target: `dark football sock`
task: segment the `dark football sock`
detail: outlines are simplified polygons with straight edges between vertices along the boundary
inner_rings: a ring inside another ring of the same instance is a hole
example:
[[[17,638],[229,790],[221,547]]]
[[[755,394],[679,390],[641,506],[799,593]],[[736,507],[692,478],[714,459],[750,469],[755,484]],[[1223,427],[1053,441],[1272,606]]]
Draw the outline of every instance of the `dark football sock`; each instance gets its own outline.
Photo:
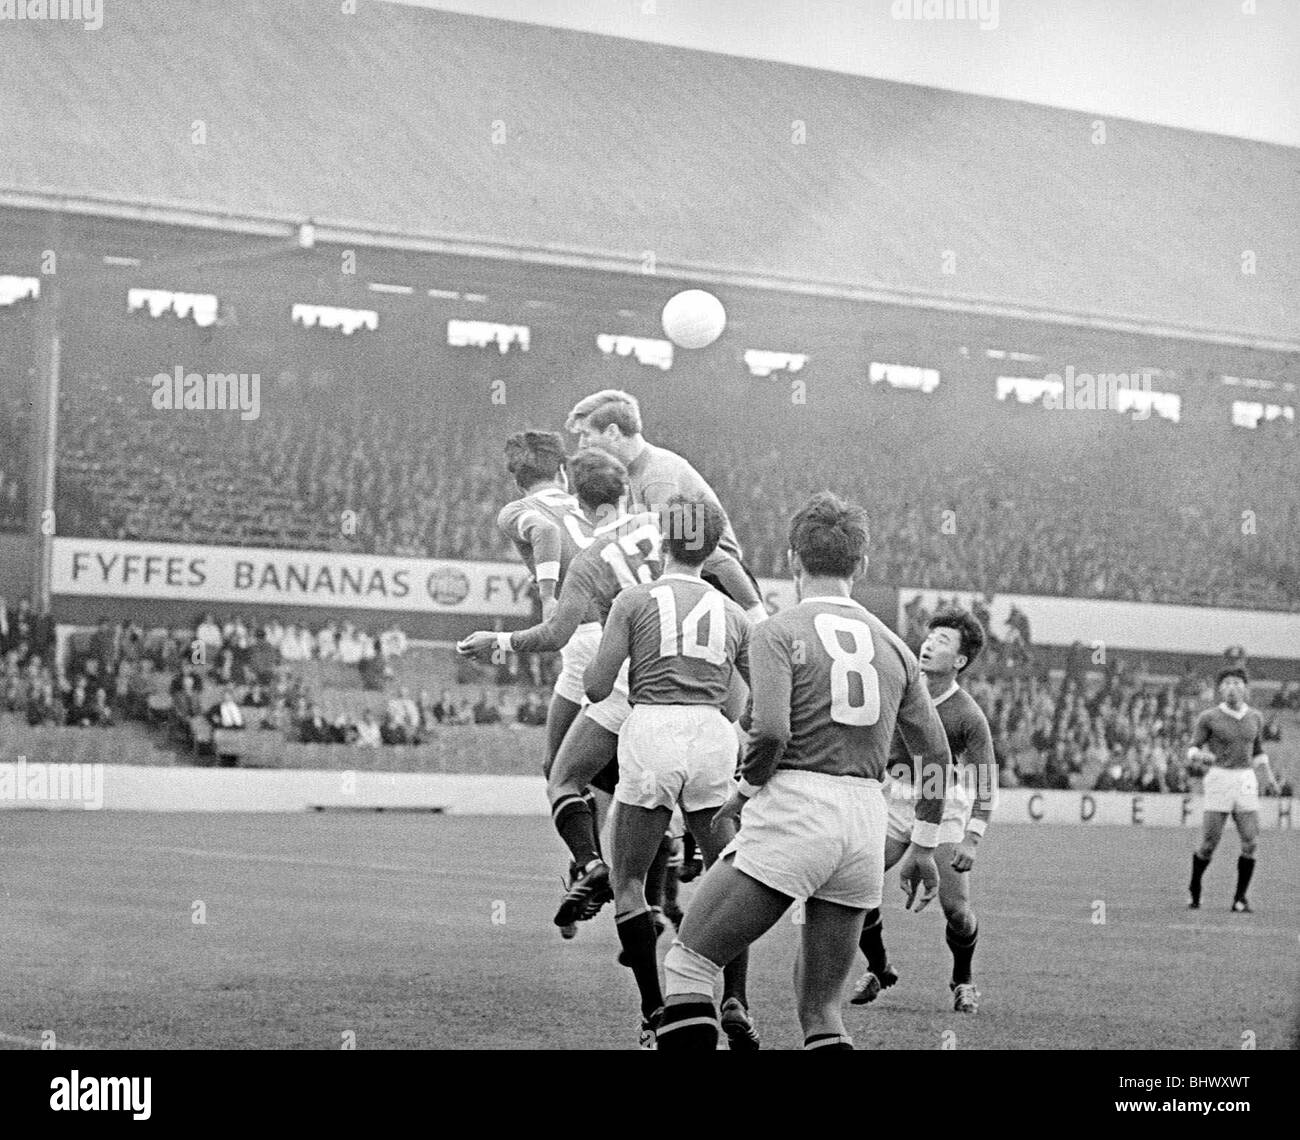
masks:
[[[804,1050],[845,1051],[853,1051],[852,1038],[842,1034],[824,1033],[811,1035],[804,1039]]]
[[[1238,857],[1237,868],[1237,885],[1235,898],[1244,899],[1254,871],[1256,862],[1255,858],[1242,855]]]
[[[658,848],[647,872],[645,882],[645,896],[650,906],[663,907],[665,874],[668,860],[672,852],[672,841],[665,836]]]
[[[859,945],[867,959],[869,970],[878,975],[882,972],[887,962],[887,958],[883,940],[883,920],[879,908],[868,911],[865,917]]]
[[[643,909],[631,914],[615,916],[616,928],[623,950],[619,960],[632,970],[639,991],[643,1017],[647,1017],[664,1004],[658,969],[655,928],[649,909]]]
[[[1201,857],[1199,852],[1194,852],[1192,858],[1192,876],[1190,881],[1189,888],[1193,901],[1200,903],[1202,879],[1210,861]]]
[[[597,824],[599,818],[596,798],[589,789],[583,797],[587,804],[591,813],[593,822],[592,826],[595,850],[598,858],[604,859],[600,841],[600,830]]]
[[[745,949],[723,968],[723,1001],[733,997],[738,998],[742,1004],[748,1009],[747,989],[747,979],[749,958],[747,949]]]
[[[577,868],[584,868],[598,856],[594,830],[594,817],[586,800],[578,796],[566,796],[555,804],[552,811],[554,826],[571,853]]]
[[[684,862],[692,862],[695,857],[697,846],[694,836],[688,829],[683,839],[683,858]]]
[[[673,866],[670,862],[664,871],[662,896],[664,908],[676,906],[679,900],[679,867]]]
[[[947,944],[953,956],[953,964],[952,981],[954,985],[971,982],[971,965],[978,938],[978,925],[968,934],[961,934],[948,925],[945,932]]]
[[[656,1032],[656,1050],[661,1051],[717,1051],[719,1029],[717,1012],[711,999],[701,997],[694,1000],[667,1005]]]

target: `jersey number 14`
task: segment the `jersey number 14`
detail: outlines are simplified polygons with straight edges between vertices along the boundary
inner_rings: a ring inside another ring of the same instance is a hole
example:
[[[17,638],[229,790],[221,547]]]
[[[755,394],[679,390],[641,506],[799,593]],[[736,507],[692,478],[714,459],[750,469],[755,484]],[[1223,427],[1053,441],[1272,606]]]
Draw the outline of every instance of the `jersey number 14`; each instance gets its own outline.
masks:
[[[711,664],[720,665],[726,661],[725,644],[725,612],[723,595],[712,589],[705,592],[680,624],[680,640],[675,594],[670,586],[659,586],[649,592],[657,603],[660,623],[660,657],[684,656],[703,659]],[[708,622],[707,640],[701,643],[699,633],[700,622],[706,618]]]

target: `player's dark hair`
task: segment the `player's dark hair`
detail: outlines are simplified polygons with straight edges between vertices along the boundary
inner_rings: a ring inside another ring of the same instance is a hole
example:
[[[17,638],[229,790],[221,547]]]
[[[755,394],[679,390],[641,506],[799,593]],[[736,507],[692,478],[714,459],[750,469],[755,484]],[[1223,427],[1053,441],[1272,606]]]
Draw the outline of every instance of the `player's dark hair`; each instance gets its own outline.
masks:
[[[1224,679],[1231,676],[1235,676],[1240,678],[1244,684],[1249,685],[1249,680],[1248,675],[1244,667],[1232,665],[1234,666],[1228,666],[1220,670],[1217,675],[1215,684],[1216,690]]]
[[[617,505],[626,492],[628,477],[626,468],[617,458],[597,448],[584,448],[569,458],[567,464],[572,489],[583,507],[594,510]]]
[[[688,496],[679,494],[671,497],[660,511],[660,518],[664,550],[676,561],[688,566],[699,566],[714,552],[725,529],[726,523],[725,515],[719,506],[706,496]]]
[[[510,436],[506,441],[504,450],[507,469],[522,491],[542,481],[555,479],[565,462],[566,456],[563,438],[558,432],[526,430]]]
[[[867,515],[864,509],[827,491],[814,494],[795,515],[790,526],[789,546],[799,557],[805,571],[811,575],[850,579],[858,568],[867,546],[869,538]]]
[[[986,635],[981,623],[968,611],[960,607],[950,606],[936,613],[928,622],[927,629],[932,631],[938,628],[949,628],[958,632],[960,637],[959,653],[966,657],[966,662],[958,672],[962,672],[974,662],[985,645]]]
[[[612,423],[617,425],[625,436],[638,435],[643,431],[638,400],[629,393],[619,390],[602,390],[583,399],[572,409],[566,422],[567,431],[577,431],[578,421],[585,419],[590,427],[597,431],[603,431]]]

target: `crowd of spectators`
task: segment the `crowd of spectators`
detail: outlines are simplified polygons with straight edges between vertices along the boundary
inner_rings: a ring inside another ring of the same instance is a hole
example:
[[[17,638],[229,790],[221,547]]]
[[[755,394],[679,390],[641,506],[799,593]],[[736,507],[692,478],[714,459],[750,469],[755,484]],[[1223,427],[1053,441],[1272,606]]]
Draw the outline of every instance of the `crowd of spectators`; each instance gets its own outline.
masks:
[[[395,625],[375,634],[343,622],[315,628],[273,622],[258,626],[235,615],[220,621],[204,613],[191,629],[144,629],[137,623],[102,620],[91,634],[70,640],[57,665],[52,623],[23,600],[10,607],[0,598],[0,708],[34,725],[109,726],[127,718],[166,725],[178,742],[200,749],[210,745],[213,729],[274,731],[291,741],[369,746],[421,744],[445,726],[508,724],[529,728],[546,724],[548,670],[512,657],[490,668],[455,658],[457,688],[414,693],[404,683],[393,684],[394,664],[407,650],[407,638]],[[1187,792],[1191,788],[1186,756],[1195,716],[1216,701],[1211,676],[1188,669],[1176,680],[1154,677],[1143,667],[1114,656],[1100,667],[1083,646],[1076,646],[1063,666],[1049,671],[1023,614],[1013,608],[1005,622],[995,625],[985,602],[977,598],[971,606],[990,634],[986,651],[962,679],[989,719],[1002,786],[1054,789]],[[377,692],[375,703],[354,701],[352,711],[337,711],[326,692],[314,692],[304,678],[304,661],[331,662],[356,670],[357,687]],[[1279,687],[1265,710],[1266,738],[1277,739],[1279,712],[1300,710],[1300,682]],[[930,613],[918,600],[907,607],[905,637],[916,648]]]
[[[1085,646],[1074,645],[1063,667],[1050,672],[1043,664],[1043,650],[1032,646],[1026,617],[1014,609],[1001,629],[991,621],[987,604],[977,598],[971,608],[989,633],[987,649],[962,679],[988,718],[1002,787],[1188,793],[1194,774],[1185,760],[1196,716],[1217,701],[1212,675],[1188,668],[1175,680],[1156,677],[1144,666],[1114,655],[1099,663]],[[1265,713],[1265,741],[1281,738],[1275,710],[1300,707],[1300,685],[1294,683],[1278,690]],[[919,602],[908,606],[906,640],[918,649],[930,613]]]
[[[444,688],[436,700],[425,690],[414,697],[406,686],[391,684],[396,662],[408,649],[407,635],[394,624],[376,634],[342,621],[315,628],[273,621],[259,626],[233,615],[222,622],[204,613],[192,628],[144,628],[136,622],[102,620],[90,635],[71,638],[57,664],[52,623],[23,600],[10,608],[0,597],[0,709],[24,718],[31,725],[107,727],[126,719],[165,724],[177,741],[196,748],[211,741],[211,729],[279,731],[288,740],[318,743],[353,743],[365,746],[422,743],[442,725],[514,724],[528,728],[545,724],[547,705],[537,677],[514,655],[493,669],[494,685],[480,684],[476,700]],[[304,679],[303,662],[332,662],[355,669],[360,689],[376,692],[376,701],[352,712],[330,711],[329,695],[314,692]],[[471,665],[468,673],[457,658],[459,682],[482,682],[484,668]]]
[[[869,580],[882,584],[1255,608],[1300,610],[1300,450],[1286,422],[1252,433],[1219,425],[1110,416],[1100,432],[1095,414],[1055,414],[993,401],[981,412],[963,413],[962,433],[952,432],[952,405],[940,416],[920,393],[872,391],[860,411],[845,415],[762,407],[763,393],[721,422],[705,408],[646,406],[647,437],[685,453],[715,486],[757,575],[784,576],[788,520],[810,491],[828,486],[867,505],[874,529]],[[259,420],[151,412],[148,381],[85,371],[65,384],[60,424],[61,513],[78,533],[116,538],[334,549],[420,557],[497,559],[517,557],[492,522],[502,501],[517,492],[501,468],[501,439],[516,427],[558,424],[568,400],[531,411],[520,398],[500,415],[482,415],[472,397],[457,395],[427,416],[406,413],[412,395],[403,387],[350,386],[323,373],[269,382]]]

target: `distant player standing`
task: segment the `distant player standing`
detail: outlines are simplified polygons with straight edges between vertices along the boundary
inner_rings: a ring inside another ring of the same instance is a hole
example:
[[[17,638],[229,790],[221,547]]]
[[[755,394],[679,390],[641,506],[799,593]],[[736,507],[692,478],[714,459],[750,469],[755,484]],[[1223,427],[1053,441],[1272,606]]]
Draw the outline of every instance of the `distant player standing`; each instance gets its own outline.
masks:
[[[657,1036],[658,1049],[711,1050],[716,1047],[718,1019],[713,997],[715,980],[725,964],[769,930],[796,899],[806,899],[794,988],[806,1048],[852,1049],[843,1021],[844,990],[857,950],[864,913],[881,905],[887,812],[880,786],[896,724],[910,747],[941,775],[924,784],[901,874],[920,910],[935,897],[939,880],[933,857],[951,759],[945,734],[910,650],[878,620],[849,596],[853,578],[866,565],[867,526],[863,509],[821,492],[796,513],[790,530],[791,564],[800,601],[754,629],[749,652],[754,712],[740,786],[714,817],[716,826],[744,812],[743,826],[703,879],[665,961],[667,999]]]
[[[593,524],[582,512],[575,497],[568,490],[563,438],[556,432],[524,431],[507,438],[505,445],[506,467],[524,494],[501,509],[497,520],[499,529],[515,544],[539,587],[544,620],[555,611],[557,589],[574,556],[592,542]],[[547,718],[547,754],[544,771],[549,775],[557,750],[583,703],[583,673],[593,658],[600,639],[600,615],[593,607],[560,650],[562,667],[555,683]]]
[[[1237,865],[1237,885],[1231,909],[1235,912],[1252,912],[1246,895],[1255,867],[1255,855],[1258,832],[1258,774],[1263,774],[1275,795],[1279,789],[1262,743],[1263,719],[1260,713],[1246,704],[1248,680],[1244,667],[1232,666],[1219,671],[1216,685],[1221,703],[1200,713],[1195,723],[1188,759],[1191,764],[1208,764],[1203,787],[1203,840],[1192,858],[1189,909],[1200,907],[1202,878],[1221,839],[1229,813],[1233,818],[1242,845]]]
[[[616,926],[622,947],[620,961],[632,969],[641,996],[641,1046],[650,1048],[663,1003],[656,949],[657,934],[644,887],[674,808],[679,804],[709,866],[736,832],[732,820],[712,831],[711,817],[733,792],[739,738],[724,712],[734,671],[747,681],[750,624],[737,604],[700,579],[699,567],[717,546],[725,521],[721,510],[708,499],[677,496],[668,501],[663,519],[664,572],[655,582],[628,587],[616,599],[606,621],[599,650],[586,675],[586,694],[594,704],[608,698],[626,662],[631,710],[618,738],[618,780],[612,817],[610,842]],[[722,1024],[733,1049],[757,1049],[759,1042],[748,1014],[745,990],[746,951],[725,968]]]
[[[977,702],[959,685],[959,675],[975,661],[985,642],[985,632],[976,618],[966,610],[953,607],[936,614],[928,623],[928,634],[919,651],[919,666],[940,719],[956,766],[948,786],[935,854],[940,876],[939,900],[947,920],[946,941],[953,958],[951,981],[955,1011],[974,1014],[981,996],[973,983],[971,965],[978,936],[978,923],[969,901],[969,881],[978,846],[991,817],[997,785],[997,768],[988,721]],[[886,871],[906,852],[913,824],[916,790],[913,760],[900,733],[895,732],[889,764],[893,777],[886,791],[889,815],[885,857]],[[856,983],[852,1004],[866,1004],[898,980],[883,945],[883,925],[879,909],[872,909],[865,918],[860,944],[870,970]]]

